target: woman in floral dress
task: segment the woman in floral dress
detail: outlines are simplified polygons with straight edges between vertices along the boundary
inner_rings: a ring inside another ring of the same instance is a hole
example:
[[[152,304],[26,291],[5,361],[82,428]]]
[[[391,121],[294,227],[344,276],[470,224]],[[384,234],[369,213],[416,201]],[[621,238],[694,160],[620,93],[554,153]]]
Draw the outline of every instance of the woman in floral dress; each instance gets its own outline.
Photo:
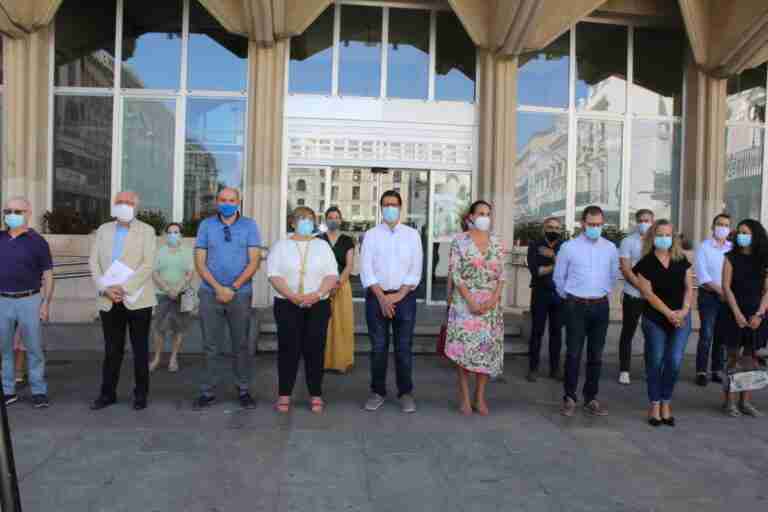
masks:
[[[446,346],[446,356],[456,363],[459,380],[459,392],[460,412],[465,415],[471,414],[473,409],[483,416],[489,413],[485,397],[485,387],[489,378],[502,374],[504,353],[504,325],[501,299],[504,282],[504,251],[501,241],[494,235],[490,234],[492,208],[490,204],[481,200],[472,204],[469,213],[471,223],[469,231],[456,236],[451,245],[450,264],[453,287],[449,310]],[[469,391],[469,373],[476,375],[476,387],[474,407],[471,402]]]

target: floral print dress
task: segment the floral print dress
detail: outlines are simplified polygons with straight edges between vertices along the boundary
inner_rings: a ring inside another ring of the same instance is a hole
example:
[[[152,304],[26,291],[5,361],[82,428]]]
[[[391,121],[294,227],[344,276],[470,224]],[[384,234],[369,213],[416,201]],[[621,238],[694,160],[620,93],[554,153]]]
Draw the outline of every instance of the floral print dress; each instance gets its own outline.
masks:
[[[503,311],[500,304],[483,315],[474,315],[470,311],[467,303],[458,290],[459,285],[464,285],[470,292],[477,303],[482,303],[491,299],[500,281],[504,281],[504,249],[499,239],[492,234],[485,254],[480,252],[469,233],[462,233],[453,240],[450,251],[450,274],[454,284],[448,316],[446,347],[445,351],[447,357],[466,370],[495,377],[502,373],[504,354],[504,326]]]

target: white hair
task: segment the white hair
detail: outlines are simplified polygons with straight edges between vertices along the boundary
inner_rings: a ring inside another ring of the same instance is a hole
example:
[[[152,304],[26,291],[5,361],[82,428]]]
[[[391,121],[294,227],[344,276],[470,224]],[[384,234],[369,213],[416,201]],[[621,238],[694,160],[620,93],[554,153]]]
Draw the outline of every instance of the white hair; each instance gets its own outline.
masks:
[[[23,196],[16,196],[9,198],[6,202],[6,206],[10,204],[12,202],[22,202],[26,205],[24,206],[28,209],[31,209],[31,204],[29,200],[25,197]]]

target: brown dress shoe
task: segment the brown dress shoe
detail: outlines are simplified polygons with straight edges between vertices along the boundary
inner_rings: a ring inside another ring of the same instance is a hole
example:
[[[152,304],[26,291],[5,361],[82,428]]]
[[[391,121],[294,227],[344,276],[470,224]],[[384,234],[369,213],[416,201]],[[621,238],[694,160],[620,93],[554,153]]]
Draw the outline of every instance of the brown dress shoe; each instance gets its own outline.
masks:
[[[609,412],[602,407],[598,401],[594,399],[584,405],[585,412],[591,415],[596,416],[607,416]]]

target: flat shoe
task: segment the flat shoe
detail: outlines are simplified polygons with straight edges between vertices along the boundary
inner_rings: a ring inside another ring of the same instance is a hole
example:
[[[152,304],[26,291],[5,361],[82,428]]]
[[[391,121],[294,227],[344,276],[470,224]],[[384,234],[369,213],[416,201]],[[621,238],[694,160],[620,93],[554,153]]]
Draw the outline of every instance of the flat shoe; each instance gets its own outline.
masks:
[[[672,416],[668,418],[662,418],[662,420],[661,420],[663,424],[670,427],[674,427],[675,425],[675,418]]]
[[[662,424],[663,420],[659,418],[651,417],[648,418],[648,423],[649,425],[654,427],[658,427]]]

